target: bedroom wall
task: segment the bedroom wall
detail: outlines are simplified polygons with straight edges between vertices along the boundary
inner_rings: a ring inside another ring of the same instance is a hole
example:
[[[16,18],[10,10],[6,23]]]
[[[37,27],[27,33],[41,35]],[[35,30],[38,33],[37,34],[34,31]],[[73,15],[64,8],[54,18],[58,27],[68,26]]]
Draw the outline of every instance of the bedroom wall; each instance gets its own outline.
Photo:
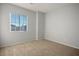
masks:
[[[9,45],[17,43],[21,42],[20,43],[27,41],[35,40],[35,35],[36,37],[35,31],[36,33],[35,29],[36,31],[35,27],[36,23],[36,17],[34,12],[28,10],[15,6],[7,4],[2,4],[2,16],[1,25],[2,23],[1,28],[1,40],[2,40],[1,44],[2,46]],[[29,27],[28,25],[29,29],[28,32],[10,32],[10,24],[9,13],[11,12],[15,12],[20,14],[27,15],[29,18],[29,22],[28,20],[29,23]]]
[[[71,4],[73,5],[63,6],[63,7],[58,9],[54,11],[50,11],[50,12],[46,14],[45,31],[45,39],[46,39],[57,42],[62,44],[76,48],[78,48],[79,50],[79,4]]]
[[[2,16],[1,23],[1,41],[0,46],[6,46],[15,44],[20,43],[22,43],[34,40],[36,39],[36,13],[32,11],[24,9],[20,7],[9,4],[2,4],[2,12],[1,10],[2,14],[1,18]],[[29,21],[28,26],[28,32],[10,32],[10,23],[9,14],[10,12],[14,12],[25,15],[29,17],[29,20],[28,23]],[[39,17],[40,18],[42,19],[43,18]],[[40,11],[40,13],[41,13],[41,12]],[[39,20],[40,20],[41,19],[39,19]]]

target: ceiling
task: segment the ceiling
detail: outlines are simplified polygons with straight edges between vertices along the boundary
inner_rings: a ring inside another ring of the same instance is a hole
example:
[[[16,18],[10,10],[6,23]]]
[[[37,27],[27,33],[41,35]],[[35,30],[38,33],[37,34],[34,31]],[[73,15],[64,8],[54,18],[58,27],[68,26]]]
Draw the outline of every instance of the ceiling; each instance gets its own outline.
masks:
[[[16,5],[30,10],[35,11],[40,10],[38,11],[46,13],[52,10],[54,10],[64,6],[71,5],[67,3],[13,3],[11,4]]]

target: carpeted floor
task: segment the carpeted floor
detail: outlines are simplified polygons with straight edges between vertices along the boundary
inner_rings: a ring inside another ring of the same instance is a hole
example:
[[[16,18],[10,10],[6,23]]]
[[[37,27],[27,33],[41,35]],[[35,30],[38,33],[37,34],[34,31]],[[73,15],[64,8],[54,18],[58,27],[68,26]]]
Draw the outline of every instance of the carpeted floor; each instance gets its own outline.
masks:
[[[34,41],[23,43],[25,44],[20,44],[13,46],[2,48],[0,48],[0,55],[5,56],[72,56],[77,55],[78,57],[79,53],[79,49],[77,49],[66,46],[53,42],[46,40],[34,40]]]

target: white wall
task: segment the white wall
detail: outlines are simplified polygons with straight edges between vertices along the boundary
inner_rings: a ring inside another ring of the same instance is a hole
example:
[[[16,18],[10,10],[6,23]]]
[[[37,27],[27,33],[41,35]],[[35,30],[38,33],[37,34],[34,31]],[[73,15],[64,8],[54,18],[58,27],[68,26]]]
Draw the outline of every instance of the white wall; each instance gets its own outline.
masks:
[[[0,8],[1,9],[3,10],[0,12],[2,12],[1,15],[1,19],[2,17],[1,22],[1,26],[0,29],[1,27],[0,33],[1,31],[1,37],[0,46],[6,46],[18,43],[22,43],[27,42],[32,40],[36,40],[36,13],[32,11],[24,9],[20,7],[8,4],[2,4],[2,7],[1,5],[2,8]],[[10,32],[10,23],[9,14],[10,12],[14,12],[25,15],[29,17],[29,20],[28,23],[29,21],[28,26],[28,32]],[[39,15],[39,21],[42,19]],[[40,13],[41,13],[41,12],[40,11]],[[41,19],[40,20],[40,18],[41,18]]]
[[[35,32],[36,28],[35,29],[36,25],[35,27],[36,23],[36,15],[35,17],[36,14],[34,12],[26,10],[22,8],[15,6],[7,4],[3,4],[2,7],[2,13],[1,26],[1,41],[2,39],[1,44],[2,46],[14,44],[17,42],[21,42],[21,43],[26,41],[35,40],[36,36],[35,38],[36,34],[35,35],[36,30]],[[10,12],[14,12],[25,15],[29,17],[29,22],[28,20],[29,24],[28,26],[29,28],[28,32],[10,32],[10,21],[9,14]]]
[[[71,5],[65,6],[54,11],[52,11],[46,14],[45,30],[45,39],[46,39],[57,42],[63,44],[64,44],[68,46],[75,47],[73,48],[78,48],[79,50],[79,4],[75,4]]]

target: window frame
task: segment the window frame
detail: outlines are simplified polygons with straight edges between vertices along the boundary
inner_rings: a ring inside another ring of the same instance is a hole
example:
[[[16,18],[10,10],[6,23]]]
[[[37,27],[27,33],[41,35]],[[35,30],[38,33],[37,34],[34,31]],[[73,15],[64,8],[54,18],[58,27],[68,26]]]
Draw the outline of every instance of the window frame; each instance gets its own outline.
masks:
[[[20,14],[14,13],[9,13],[9,19],[10,23],[9,24],[10,28],[10,32],[28,32],[28,26],[29,28],[28,24],[29,20],[28,22],[28,16]],[[13,31],[11,29],[11,18],[12,14],[15,14],[21,16],[26,16],[27,17],[26,20],[27,18],[26,23],[26,27],[27,25],[26,30],[27,31],[21,31],[21,27],[19,31],[15,31],[17,30]]]

